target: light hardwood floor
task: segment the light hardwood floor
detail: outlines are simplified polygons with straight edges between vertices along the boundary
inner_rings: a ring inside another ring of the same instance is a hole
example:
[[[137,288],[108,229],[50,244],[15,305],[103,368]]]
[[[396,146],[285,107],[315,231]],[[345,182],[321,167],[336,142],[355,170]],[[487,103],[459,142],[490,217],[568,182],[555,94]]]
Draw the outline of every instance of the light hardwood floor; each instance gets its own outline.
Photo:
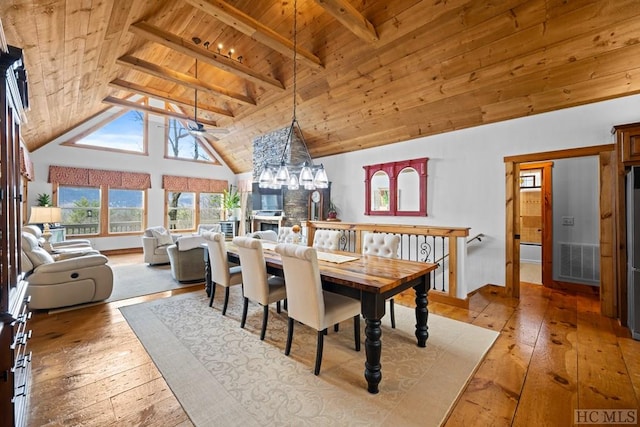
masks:
[[[503,297],[499,287],[488,286],[472,296],[468,310],[436,303],[429,303],[430,312],[498,331],[500,335],[461,396],[445,426],[569,426],[573,424],[573,408],[592,409],[610,408],[637,409],[640,399],[640,342],[631,340],[628,331],[598,314],[598,302],[595,297],[571,294],[522,283],[520,300]],[[28,346],[34,352],[28,426],[62,425],[175,426],[192,425],[155,366],[117,309],[121,306],[191,291],[204,292],[200,286],[50,315],[45,312],[36,312],[30,324],[34,334]],[[110,256],[112,264],[142,262],[141,255]],[[398,303],[413,304],[413,295],[408,294],[395,298]]]

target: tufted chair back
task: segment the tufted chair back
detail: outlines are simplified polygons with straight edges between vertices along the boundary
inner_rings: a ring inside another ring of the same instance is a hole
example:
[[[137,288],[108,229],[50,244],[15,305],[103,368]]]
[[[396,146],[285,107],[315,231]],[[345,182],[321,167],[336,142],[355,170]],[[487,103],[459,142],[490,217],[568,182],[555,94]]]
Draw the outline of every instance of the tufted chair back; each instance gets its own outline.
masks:
[[[220,233],[221,231],[221,226],[218,222],[214,224],[199,224],[197,228],[197,235],[201,235],[205,232],[215,232]]]
[[[374,255],[387,258],[398,258],[398,252],[400,240],[400,236],[387,233],[366,233],[363,239],[362,247],[364,255]]]
[[[314,236],[313,247],[319,249],[340,250],[340,232],[336,230],[316,230]]]
[[[255,239],[260,239],[272,242],[277,242],[278,240],[278,236],[276,232],[272,230],[266,230],[262,231],[258,231],[251,233],[247,234],[247,237],[251,237]]]
[[[278,237],[278,243],[282,243],[286,242],[286,239],[288,235],[292,233],[292,227],[284,227],[284,226],[279,228]]]

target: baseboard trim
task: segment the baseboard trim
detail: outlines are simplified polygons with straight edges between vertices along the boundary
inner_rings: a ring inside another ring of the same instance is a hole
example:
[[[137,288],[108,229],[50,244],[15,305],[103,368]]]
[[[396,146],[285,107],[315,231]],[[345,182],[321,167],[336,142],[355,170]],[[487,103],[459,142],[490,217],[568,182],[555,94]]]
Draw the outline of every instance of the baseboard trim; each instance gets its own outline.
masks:
[[[121,249],[107,250],[103,250],[99,251],[104,255],[106,256],[115,255],[123,255],[130,254],[143,253],[143,252],[142,248],[137,247],[139,248],[127,248]]]
[[[428,300],[431,302],[435,302],[442,303],[465,309],[469,308],[469,298],[462,299],[456,298],[449,295],[441,291],[434,290],[430,290],[428,294]]]

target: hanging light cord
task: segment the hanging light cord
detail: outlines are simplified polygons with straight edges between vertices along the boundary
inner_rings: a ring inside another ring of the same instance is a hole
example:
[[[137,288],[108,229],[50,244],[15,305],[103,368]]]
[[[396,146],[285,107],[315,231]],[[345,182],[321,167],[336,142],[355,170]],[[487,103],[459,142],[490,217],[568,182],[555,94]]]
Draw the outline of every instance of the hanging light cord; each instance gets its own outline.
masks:
[[[312,165],[312,160],[310,155],[300,127],[298,122],[296,113],[297,103],[296,99],[297,91],[297,0],[294,0],[293,27],[293,110],[292,121],[287,135],[286,142],[281,158],[281,163],[285,162],[285,158],[287,149],[291,143],[294,131],[294,127],[297,127],[309,161]]]

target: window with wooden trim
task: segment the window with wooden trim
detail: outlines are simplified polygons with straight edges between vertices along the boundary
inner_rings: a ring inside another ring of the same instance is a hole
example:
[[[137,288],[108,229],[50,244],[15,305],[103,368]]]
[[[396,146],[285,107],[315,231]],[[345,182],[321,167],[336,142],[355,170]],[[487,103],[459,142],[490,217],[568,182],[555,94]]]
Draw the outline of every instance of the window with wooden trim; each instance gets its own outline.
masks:
[[[196,177],[163,175],[162,180],[162,186],[165,191],[165,227],[172,230],[188,231],[195,230],[196,224],[208,224],[218,222],[222,214],[223,191],[228,188],[228,181]]]
[[[213,154],[201,138],[193,135],[187,129],[185,123],[177,119],[171,118],[166,118],[167,127],[166,134],[166,144],[165,157],[180,160],[184,160],[197,161],[209,163],[218,163]]]
[[[63,223],[68,236],[109,236],[130,233],[138,234],[144,230],[146,222],[146,211],[147,189],[151,187],[150,174],[146,173],[67,167],[51,165],[49,169],[49,181],[53,186],[53,202],[62,209]]]
[[[166,197],[166,210],[167,214],[166,223],[166,227],[171,230],[178,231],[190,231],[195,230],[197,224],[211,224],[219,222],[223,211],[222,207],[223,193],[218,193],[183,191],[165,191]]]
[[[122,152],[132,154],[147,154],[147,114],[136,110],[128,110],[112,115],[66,142],[63,145],[85,148]]]
[[[146,190],[112,189],[105,185],[96,187],[78,187],[58,185],[56,192],[57,204],[62,210],[62,225],[66,230],[66,236],[104,236],[127,233],[138,233],[144,231],[145,215],[144,204]]]

